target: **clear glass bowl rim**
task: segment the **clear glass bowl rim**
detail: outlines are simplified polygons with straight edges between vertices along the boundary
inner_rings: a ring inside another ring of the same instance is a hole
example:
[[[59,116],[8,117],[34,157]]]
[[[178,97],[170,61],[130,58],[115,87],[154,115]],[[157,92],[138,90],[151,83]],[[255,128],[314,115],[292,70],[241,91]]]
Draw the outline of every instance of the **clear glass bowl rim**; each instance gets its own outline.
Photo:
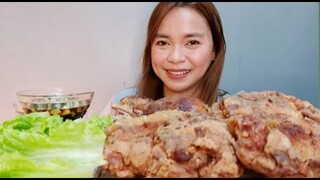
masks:
[[[47,87],[43,88],[33,88],[21,90],[16,93],[17,96],[30,97],[52,97],[56,96],[60,97],[67,96],[74,96],[90,94],[93,95],[94,93],[95,92],[91,89],[89,88],[67,87]]]

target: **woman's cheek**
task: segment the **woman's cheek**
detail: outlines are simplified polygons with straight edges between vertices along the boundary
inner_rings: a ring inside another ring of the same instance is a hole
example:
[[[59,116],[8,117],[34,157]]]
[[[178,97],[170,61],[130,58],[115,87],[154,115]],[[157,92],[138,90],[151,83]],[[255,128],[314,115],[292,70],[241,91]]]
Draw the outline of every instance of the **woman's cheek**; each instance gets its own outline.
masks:
[[[159,65],[164,63],[166,59],[167,55],[167,52],[164,50],[153,50],[152,53],[152,59],[153,63]]]

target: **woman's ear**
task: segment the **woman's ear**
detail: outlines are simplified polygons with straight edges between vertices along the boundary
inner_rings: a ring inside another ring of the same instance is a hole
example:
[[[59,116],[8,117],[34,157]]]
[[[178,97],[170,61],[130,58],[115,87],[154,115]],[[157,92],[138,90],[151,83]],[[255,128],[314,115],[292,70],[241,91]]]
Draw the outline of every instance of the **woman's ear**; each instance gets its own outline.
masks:
[[[215,52],[213,52],[212,56],[211,61],[214,61],[216,57],[215,54]]]

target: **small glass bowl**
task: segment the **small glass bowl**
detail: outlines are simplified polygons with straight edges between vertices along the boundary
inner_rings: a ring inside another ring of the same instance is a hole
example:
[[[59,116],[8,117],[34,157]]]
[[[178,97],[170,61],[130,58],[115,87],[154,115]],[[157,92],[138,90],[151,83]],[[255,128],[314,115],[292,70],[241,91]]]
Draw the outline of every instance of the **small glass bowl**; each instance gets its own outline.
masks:
[[[87,88],[76,88],[54,87],[49,87],[45,88],[28,89],[19,91],[16,94],[24,112],[24,113],[28,114],[34,112],[49,112],[49,114],[54,115],[56,114],[61,116],[64,120],[69,119],[74,120],[83,117],[87,111],[93,99],[94,91]]]

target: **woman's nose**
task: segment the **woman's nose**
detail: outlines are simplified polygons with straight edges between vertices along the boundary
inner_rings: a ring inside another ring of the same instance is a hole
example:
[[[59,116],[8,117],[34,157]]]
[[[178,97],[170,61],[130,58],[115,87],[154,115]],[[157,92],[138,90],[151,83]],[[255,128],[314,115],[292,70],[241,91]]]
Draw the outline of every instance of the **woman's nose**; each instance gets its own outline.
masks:
[[[174,63],[175,64],[183,62],[187,59],[186,58],[184,55],[183,50],[181,47],[175,46],[177,47],[172,47],[172,48],[169,55],[168,60],[168,62]]]

